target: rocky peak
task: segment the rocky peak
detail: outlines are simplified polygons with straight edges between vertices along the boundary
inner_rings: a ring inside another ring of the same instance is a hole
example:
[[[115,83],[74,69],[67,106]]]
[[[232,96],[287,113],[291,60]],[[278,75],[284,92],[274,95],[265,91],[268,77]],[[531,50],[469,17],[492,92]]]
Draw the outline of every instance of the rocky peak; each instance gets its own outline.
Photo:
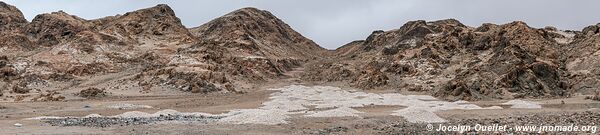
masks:
[[[127,13],[122,16],[123,18],[132,17],[138,17],[142,19],[159,19],[157,18],[172,19],[168,21],[175,21],[180,22],[180,21],[176,16],[174,12],[168,5],[164,4],[160,4],[158,5],[153,7],[142,9],[136,11],[130,12]]]
[[[254,8],[243,8],[227,14],[198,27],[190,29],[191,33],[203,41],[211,41],[222,42],[228,48],[238,48],[235,50],[240,50],[241,54],[250,55],[259,55],[272,58],[297,58],[299,59],[321,57],[318,53],[325,51],[324,49],[294,30],[288,25],[267,11],[261,10]]]
[[[564,54],[560,56],[562,56],[565,61],[565,69],[570,73],[569,79],[571,83],[572,89],[574,91],[586,93],[592,93],[595,91],[597,91],[600,86],[600,67],[600,47],[600,23],[583,28],[581,32],[576,34],[574,41],[569,44],[564,46]]]
[[[14,50],[12,51],[7,51],[3,53],[6,53],[21,50],[28,49],[32,46],[30,41],[26,35],[23,31],[23,26],[27,24],[27,20],[24,17],[20,10],[13,6],[0,1],[0,47],[5,47],[9,50]]]
[[[441,20],[430,22],[430,24],[435,25],[447,25],[452,26],[463,27],[467,27],[459,21],[455,19],[443,19],[445,20]]]
[[[538,56],[543,59],[554,59],[558,58],[558,44],[552,39],[546,35],[545,35],[543,30],[537,29],[530,27],[525,23],[520,21],[516,21],[511,23],[502,25],[500,27],[500,31],[494,32],[495,35],[501,36],[500,39],[503,39],[511,44],[509,45],[515,45],[525,50]]]
[[[522,21],[514,21],[512,22],[504,25],[510,26],[525,27],[530,28],[527,23],[526,23]]]
[[[287,31],[283,31],[282,27],[289,27],[280,20],[267,11],[263,11],[255,8],[247,7],[234,11],[223,16],[213,20],[208,23],[198,27],[190,29],[195,36],[202,38],[209,39],[213,39],[217,37],[210,37],[218,35],[228,36],[225,38],[246,38],[243,36],[251,36],[254,38],[258,38],[264,36],[268,33],[261,33],[264,32],[271,32],[268,34],[288,34]],[[225,32],[234,32],[230,35],[224,35]],[[287,36],[282,38],[291,38]],[[276,33],[270,33],[272,32],[278,32]]]
[[[13,27],[16,25],[23,24],[27,23],[27,21],[24,17],[21,11],[14,6],[10,5],[0,1],[0,30],[1,30],[7,27]]]
[[[338,57],[330,63],[306,67],[308,73],[303,78],[310,80],[320,80],[334,78],[333,80],[345,80],[351,84],[361,88],[384,87],[396,87],[410,91],[430,90],[436,96],[448,99],[478,100],[492,98],[507,98],[555,96],[566,96],[566,84],[559,66],[560,61],[558,59],[559,44],[544,30],[530,27],[523,22],[518,21],[502,25],[490,24],[484,24],[477,28],[471,28],[453,19],[428,22],[421,20],[408,22],[398,29],[387,31],[374,31],[365,42],[353,42],[335,51]],[[428,76],[434,79],[423,79],[422,76]],[[361,48],[363,51],[353,51]]]
[[[27,26],[25,31],[36,39],[38,44],[46,46],[56,45],[65,40],[69,39],[73,37],[78,33],[90,29],[93,25],[86,20],[73,15],[69,15],[69,14],[62,11],[57,11],[59,12],[55,12],[37,15]]]
[[[495,24],[489,23],[483,23],[483,24],[475,29],[476,32],[486,32],[488,31],[497,29],[500,26]]]
[[[423,40],[427,35],[446,32],[463,31],[457,29],[469,29],[465,25],[454,19],[446,19],[437,21],[427,22],[423,20],[410,21],[406,23],[398,29],[385,32],[382,31],[374,32],[365,40],[365,45],[367,46],[365,51],[369,51],[373,48],[389,47],[395,48],[400,47],[405,45],[414,46],[419,42]]]
[[[504,32],[500,34],[514,35],[525,34],[536,34],[536,31],[537,29],[532,28],[525,23],[520,21],[516,21],[506,24],[500,26]]]
[[[596,35],[599,33],[600,33],[600,23],[599,23],[595,25],[591,25],[584,28],[581,32],[581,34],[579,34],[575,37],[579,38],[583,38],[591,36]]]
[[[419,28],[423,28],[423,27],[427,26],[427,22],[424,20],[418,20],[414,21],[410,21],[406,23],[402,26],[400,27],[398,32],[402,34],[406,33],[410,33],[409,32]]]
[[[176,17],[174,11],[168,6],[164,4],[159,4],[157,6],[126,13],[127,14],[110,17],[107,17],[95,20],[93,22],[101,32],[127,40],[133,40],[137,42],[144,39],[159,41],[167,43],[168,42],[176,44],[189,43],[195,42],[188,30],[182,25],[180,19]]]

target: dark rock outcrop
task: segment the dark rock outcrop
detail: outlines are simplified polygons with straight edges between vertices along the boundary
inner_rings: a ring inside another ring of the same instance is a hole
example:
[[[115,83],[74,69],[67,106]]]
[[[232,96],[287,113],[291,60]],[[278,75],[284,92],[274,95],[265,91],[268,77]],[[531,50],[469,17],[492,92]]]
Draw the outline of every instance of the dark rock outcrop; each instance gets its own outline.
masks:
[[[324,54],[325,50],[313,42],[292,29],[291,27],[267,11],[261,10],[254,8],[243,8],[224,15],[198,27],[190,29],[193,34],[201,40],[208,41],[222,42],[225,47],[236,50],[236,53],[247,55],[252,55],[265,57],[270,59],[285,58],[300,59],[298,60],[319,58]]]
[[[560,69],[561,62],[560,57],[561,46],[554,40],[560,36],[551,36],[548,31],[529,27],[523,22],[514,22],[502,25],[484,24],[477,28],[468,27],[453,19],[429,22],[423,21],[410,21],[398,29],[387,31],[375,31],[364,41],[356,41],[336,50],[336,57],[328,62],[308,66],[303,79],[313,81],[331,81],[330,77],[337,81],[347,81],[352,85],[360,88],[369,89],[380,87],[393,88],[410,91],[423,91],[448,100],[471,100],[494,99],[557,97],[569,96],[568,83],[564,76],[564,71]],[[329,76],[343,74],[351,76]],[[328,65],[343,65],[343,68],[339,66],[325,66]],[[381,80],[375,82],[370,80]]]

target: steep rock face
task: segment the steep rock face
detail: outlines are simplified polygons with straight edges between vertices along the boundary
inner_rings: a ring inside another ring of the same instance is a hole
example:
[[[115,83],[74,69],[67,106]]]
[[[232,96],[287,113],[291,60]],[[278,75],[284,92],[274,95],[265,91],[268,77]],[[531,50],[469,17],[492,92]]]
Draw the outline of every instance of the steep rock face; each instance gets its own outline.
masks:
[[[93,26],[86,20],[66,13],[61,11],[58,12],[53,12],[53,13],[37,15],[26,27],[26,32],[36,40],[36,44],[44,46],[49,46],[56,45],[67,40],[74,38],[76,34],[83,31],[88,30]]]
[[[453,19],[430,22],[420,21],[412,21],[395,30],[385,31],[375,31],[364,41],[352,43],[337,50],[337,57],[332,60],[308,66],[303,79],[315,81],[348,81],[351,85],[362,88],[369,89],[380,87],[411,91],[427,91],[439,97],[451,100],[463,99],[467,100],[496,99],[530,97],[543,97],[568,96],[566,83],[560,66],[559,55],[560,45],[544,30],[531,28],[521,21],[502,25],[485,24],[477,28],[468,27]]]
[[[472,60],[473,65],[464,70],[457,72],[458,75],[443,87],[436,91],[435,95],[452,99],[468,99],[473,100],[489,98],[507,98],[540,97],[568,96],[567,87],[564,77],[562,79],[562,72],[559,68],[560,64],[559,59],[559,47],[557,43],[545,34],[545,31],[528,27],[524,22],[515,22],[499,26],[495,29],[491,29],[487,31],[483,38],[469,38],[462,40],[467,42],[474,41],[476,49],[481,48],[489,53],[487,58],[482,59],[480,58]],[[487,57],[484,54],[479,56]],[[476,51],[471,53],[479,53]]]
[[[244,8],[235,11],[213,20],[205,24],[190,30],[197,38],[206,41],[210,41],[223,42],[225,47],[230,48],[241,55],[252,56],[259,56],[269,58],[273,58],[310,59],[320,57],[325,50],[310,40],[304,37],[282,21],[267,11],[259,10],[255,8]]]
[[[241,9],[200,27],[210,26],[211,30],[194,31],[199,37],[193,35],[183,26],[170,7],[162,5],[139,10],[120,15],[91,20],[86,20],[60,11],[36,16],[30,24],[26,22],[15,29],[20,31],[25,38],[32,41],[25,44],[29,46],[17,55],[10,55],[3,57],[1,71],[3,82],[1,88],[13,93],[28,94],[41,94],[40,91],[55,91],[67,89],[79,91],[90,87],[111,90],[138,90],[143,93],[166,89],[170,89],[193,93],[224,92],[238,92],[243,83],[258,83],[281,77],[287,71],[299,66],[304,62],[321,57],[325,50],[309,40],[305,38],[268,12],[250,8]],[[240,49],[240,43],[252,46],[250,50]],[[113,76],[103,79],[99,83],[95,81],[97,76]]]
[[[238,92],[249,84],[259,84],[284,77],[286,72],[307,63],[302,79],[310,81],[332,82],[339,81],[346,82],[351,86],[367,89],[390,88],[402,91],[421,92],[450,100],[473,100],[552,97],[566,97],[571,92],[591,92],[598,87],[599,61],[600,25],[589,26],[580,32],[557,30],[551,27],[541,29],[531,28],[521,21],[502,25],[486,24],[476,28],[466,26],[454,19],[429,22],[423,21],[410,21],[397,29],[386,31],[376,30],[364,40],[354,41],[333,51],[327,51],[301,35],[271,13],[253,8],[244,8],[227,14],[199,27],[186,29],[169,6],[160,5],[119,15],[92,20],[86,20],[60,11],[36,16],[31,23],[27,22],[20,11],[14,7],[0,2],[0,84],[0,95],[45,95],[31,100],[62,100],[60,90],[75,90],[74,92],[92,87],[109,90],[135,90],[143,93],[167,89],[194,93],[223,92]]]
[[[0,51],[4,51],[8,52],[15,51],[19,51],[24,49],[31,48],[31,42],[24,33],[22,28],[27,22],[20,10],[13,6],[0,1]]]
[[[569,72],[569,78],[573,91],[585,93],[590,94],[597,90],[600,86],[600,24],[595,24],[597,25],[592,25],[585,28],[579,33],[575,37],[574,41],[568,45],[564,47],[565,52],[564,57],[566,70]]]
[[[113,36],[119,39],[142,44],[146,43],[151,44],[154,42],[159,42],[163,44],[187,44],[192,43],[195,41],[191,34],[187,30],[181,23],[181,21],[175,15],[174,11],[169,6],[161,4],[154,7],[138,10],[133,12],[129,12],[123,15],[107,17],[91,21],[98,26],[96,28],[100,33]]]
[[[0,2],[0,30],[3,30],[13,28],[23,24],[27,23],[27,21],[24,17],[21,11],[15,7],[11,5],[9,5],[3,2]]]
[[[120,15],[93,20],[86,20],[60,11],[36,16],[31,23],[25,22],[19,25],[11,26],[9,31],[2,30],[8,37],[2,41],[16,44],[3,44],[0,71],[2,79],[0,86],[3,92],[9,92],[8,97],[15,97],[14,94],[31,95],[49,95],[41,92],[50,92],[59,95],[69,95],[69,92],[77,92],[90,86],[101,89],[114,90],[134,90],[142,92],[149,92],[156,89],[182,90],[187,92],[202,93],[217,91],[236,91],[223,71],[217,69],[213,62],[206,60],[223,51],[216,50],[204,50],[196,52],[198,57],[178,52],[199,45],[197,38],[193,37],[176,16],[169,6],[163,5],[139,10]],[[14,98],[14,100],[33,100],[37,98]],[[109,78],[97,80],[97,76],[113,76]],[[75,90],[58,94],[53,92],[65,90]],[[14,35],[23,37],[23,41],[16,39]],[[12,46],[16,51],[8,51]]]
[[[264,80],[276,78],[283,75],[283,73],[301,65],[308,61],[322,58],[326,51],[312,41],[304,37],[282,21],[267,11],[260,10],[255,8],[243,8],[224,15],[198,27],[190,29],[191,33],[197,37],[201,42],[198,46],[187,49],[186,52],[198,52],[198,50],[206,50],[206,48],[211,48],[219,50],[223,50],[220,57],[213,57],[212,61],[219,63],[219,68],[233,76],[241,76],[241,78],[252,78],[248,80]]]
[[[342,46],[337,48],[334,52],[335,54],[335,56],[349,56],[353,54],[357,51],[361,50],[361,46],[359,45],[364,44],[365,41],[363,40],[355,40],[357,41],[353,41]]]

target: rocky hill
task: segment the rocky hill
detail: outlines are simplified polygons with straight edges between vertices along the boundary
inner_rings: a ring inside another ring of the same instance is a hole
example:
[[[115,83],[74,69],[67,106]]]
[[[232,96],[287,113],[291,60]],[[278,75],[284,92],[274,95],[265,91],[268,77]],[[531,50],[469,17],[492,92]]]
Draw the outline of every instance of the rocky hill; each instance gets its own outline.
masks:
[[[178,91],[198,93],[219,92],[237,92],[250,88],[244,83],[261,83],[284,76],[283,73],[308,61],[319,58],[325,50],[293,30],[289,26],[266,11],[250,8],[240,9],[197,28],[189,30],[183,26],[170,7],[162,4],[157,6],[126,13],[122,15],[111,16],[93,20],[87,20],[61,11],[37,15],[31,22],[27,22],[20,11],[13,6],[0,2],[0,35],[1,41],[0,74],[2,78],[0,88],[5,98],[16,101],[27,100],[39,101],[60,100],[74,97],[79,91],[92,90],[105,90],[115,95],[135,95],[141,93],[172,93]],[[251,50],[243,50],[242,44],[250,46]],[[245,18],[232,19],[228,16],[244,16]],[[229,23],[216,23],[224,20]],[[238,26],[249,26],[242,29]]]
[[[564,97],[577,93],[594,93],[598,86],[600,37],[600,25],[592,25],[580,31],[562,31],[552,27],[533,28],[520,21],[500,25],[487,23],[477,27],[469,27],[454,19],[427,22],[421,20],[408,22],[397,29],[375,31],[364,40],[353,41],[333,51],[324,49],[299,33],[269,12],[253,8],[242,8],[194,28],[185,28],[169,6],[162,5],[93,20],[88,20],[60,11],[38,15],[29,23],[16,7],[0,2],[0,96],[5,100],[55,101],[71,98],[94,97],[98,92],[102,95],[137,96],[144,94],[169,94],[223,92],[240,92],[252,89],[256,86],[288,77],[286,73],[295,69],[305,69],[300,79],[305,82],[341,84],[368,90],[388,89],[429,94],[448,100],[470,100]]]
[[[569,86],[565,77],[565,71],[560,69],[561,64],[560,57],[561,45],[555,40],[567,38],[558,31],[532,28],[523,22],[514,22],[502,25],[486,24],[476,28],[466,26],[456,20],[450,19],[430,22],[420,21],[410,21],[398,29],[387,31],[374,31],[365,41],[355,41],[336,50],[337,54],[336,58],[309,66],[303,79],[313,81],[344,81],[356,87],[365,89],[384,88],[394,88],[400,91],[411,91],[429,93],[442,98],[453,100],[463,99],[468,100],[521,98],[528,97],[563,97],[569,95]]]
[[[236,77],[236,80],[248,80],[245,78],[252,78],[249,80],[257,80],[261,81],[271,78],[282,76],[284,72],[292,70],[295,67],[299,67],[304,63],[320,59],[327,54],[327,50],[321,47],[292,29],[291,27],[267,11],[261,10],[254,8],[242,8],[215,19],[198,27],[192,28],[189,31],[201,41],[198,45],[184,51],[194,53],[198,50],[219,50],[219,56],[210,58],[218,65],[220,70]]]
[[[570,81],[572,89],[575,92],[587,93],[588,94],[593,94],[595,90],[597,91],[600,86],[600,28],[600,24],[596,24],[584,28],[581,32],[574,36],[574,41],[564,47],[564,53],[563,57],[565,62],[565,68],[569,73],[568,77]]]
[[[274,16],[270,12],[253,8],[243,8],[224,15],[198,27],[189,29],[194,35],[203,41],[209,41],[220,42],[219,46],[223,46],[235,52],[237,56],[246,57],[264,57],[274,59],[293,59],[304,60],[317,58],[324,54],[325,50],[311,40],[304,37],[281,20]]]
[[[22,27],[29,22],[24,18],[24,17],[20,10],[13,6],[7,4],[3,2],[0,2],[0,51],[4,52],[8,52],[16,50],[20,50],[26,48],[30,48],[31,44],[29,40],[24,33]]]

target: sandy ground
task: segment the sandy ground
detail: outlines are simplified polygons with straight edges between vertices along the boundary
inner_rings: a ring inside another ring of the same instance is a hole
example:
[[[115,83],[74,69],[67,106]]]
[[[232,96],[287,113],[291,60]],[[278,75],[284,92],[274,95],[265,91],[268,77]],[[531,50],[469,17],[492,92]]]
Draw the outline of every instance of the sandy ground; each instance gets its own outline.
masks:
[[[133,111],[152,113],[167,109],[172,109],[181,112],[201,112],[215,114],[225,114],[234,110],[247,109],[268,108],[263,105],[277,98],[273,97],[274,93],[282,92],[272,89],[288,87],[293,84],[302,84],[292,77],[292,79],[283,79],[274,83],[262,86],[253,91],[244,94],[222,93],[175,95],[125,96],[116,96],[93,100],[71,100],[60,102],[9,102],[0,104],[0,126],[1,134],[138,134],[158,134],[162,135],[171,134],[260,134],[270,135],[289,134],[408,134],[412,133],[423,134],[448,134],[443,132],[433,132],[426,129],[424,123],[410,123],[405,117],[394,115],[399,110],[410,108],[415,106],[396,104],[368,104],[348,107],[354,111],[358,111],[357,116],[349,117],[344,116],[338,117],[306,117],[312,113],[330,110],[332,108],[320,108],[313,106],[306,106],[306,113],[285,113],[289,118],[285,119],[286,123],[264,124],[235,124],[218,122],[210,123],[199,123],[191,121],[168,121],[139,125],[114,125],[107,127],[64,126],[53,126],[41,120],[25,120],[29,118],[42,116],[81,117],[91,114],[99,114],[103,116],[111,116]],[[504,109],[450,109],[435,110],[434,114],[450,122],[456,122],[472,119],[484,121],[510,117],[526,117],[542,113],[544,119],[556,115],[586,112],[594,112],[593,116],[599,116],[600,102],[585,99],[585,94],[564,99],[526,100],[538,103],[543,108],[511,108],[511,105],[503,104],[509,101],[488,101],[468,102],[468,104],[478,106],[482,108],[498,106]],[[379,91],[362,91],[354,89],[341,88],[342,91],[362,92],[373,95],[388,93]],[[308,99],[312,103],[321,103],[307,97],[298,97]],[[591,134],[588,132],[573,132],[577,134]],[[304,84],[303,86],[312,88],[313,84]],[[21,123],[21,127],[15,126],[16,123]],[[446,101],[439,103],[454,104]],[[422,99],[424,103],[431,101]],[[572,131],[565,134],[572,134]]]

